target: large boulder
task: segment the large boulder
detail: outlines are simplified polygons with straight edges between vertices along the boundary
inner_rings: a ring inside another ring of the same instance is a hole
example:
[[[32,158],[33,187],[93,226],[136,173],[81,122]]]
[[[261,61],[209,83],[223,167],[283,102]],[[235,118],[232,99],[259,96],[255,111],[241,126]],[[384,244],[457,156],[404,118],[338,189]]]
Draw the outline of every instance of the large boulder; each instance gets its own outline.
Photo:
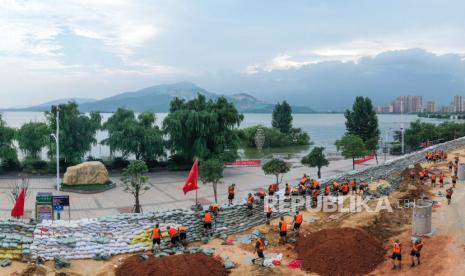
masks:
[[[68,185],[85,184],[103,184],[109,182],[109,175],[107,170],[102,162],[96,161],[89,161],[91,162],[86,162],[73,166],[68,167],[64,176],[63,183]]]

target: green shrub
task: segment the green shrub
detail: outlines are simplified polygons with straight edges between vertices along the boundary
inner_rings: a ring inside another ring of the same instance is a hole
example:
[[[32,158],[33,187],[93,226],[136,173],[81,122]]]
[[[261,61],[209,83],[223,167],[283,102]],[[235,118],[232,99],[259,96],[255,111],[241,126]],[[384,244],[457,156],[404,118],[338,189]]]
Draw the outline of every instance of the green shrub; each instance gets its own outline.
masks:
[[[36,174],[37,173],[41,174],[49,172],[49,166],[47,161],[34,159],[27,159],[22,162],[23,170],[28,173]]]

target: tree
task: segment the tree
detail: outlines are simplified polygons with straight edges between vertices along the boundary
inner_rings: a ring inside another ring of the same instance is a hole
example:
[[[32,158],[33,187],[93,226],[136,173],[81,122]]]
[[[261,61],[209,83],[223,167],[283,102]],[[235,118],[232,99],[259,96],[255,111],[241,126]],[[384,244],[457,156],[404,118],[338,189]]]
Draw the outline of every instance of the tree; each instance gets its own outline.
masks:
[[[224,166],[224,162],[220,160],[215,159],[212,159],[201,162],[199,168],[199,176],[201,180],[204,184],[208,183],[212,183],[214,193],[215,203],[217,203],[218,202],[217,197],[217,185],[223,177]]]
[[[341,139],[337,140],[335,144],[337,148],[337,150],[341,152],[344,157],[348,159],[351,158],[353,163],[353,169],[355,169],[355,158],[357,158],[365,156],[368,152],[363,141],[359,136],[352,134],[346,133]]]
[[[35,160],[40,159],[40,154],[43,148],[49,144],[49,139],[50,131],[46,123],[40,122],[30,122],[22,125],[20,129],[18,130],[16,135],[19,148],[23,151],[27,158],[33,159]]]
[[[275,128],[279,129],[282,133],[287,134],[289,134],[292,128],[292,123],[293,119],[292,114],[292,110],[289,104],[285,101],[282,102],[275,105],[272,115],[272,126]]]
[[[378,148],[379,138],[380,132],[378,126],[378,121],[376,113],[374,110],[371,100],[367,97],[358,96],[355,100],[351,111],[347,109],[345,113],[346,123],[346,128],[348,133],[356,135],[360,137],[365,144],[368,150],[374,154],[378,163],[377,154],[376,152]]]
[[[102,141],[102,144],[109,145],[111,153],[117,151],[121,152],[123,158],[127,158],[131,154],[135,155],[136,160],[141,160],[148,161],[155,160],[159,157],[165,155],[164,146],[163,134],[159,127],[155,124],[156,120],[155,114],[151,112],[145,112],[138,115],[137,120],[133,111],[122,108],[118,108],[116,112],[103,124],[103,129],[108,130],[108,138]]]
[[[264,171],[265,175],[275,175],[276,177],[276,184],[279,184],[279,176],[286,173],[290,171],[290,165],[286,162],[282,160],[278,159],[273,159],[268,162],[262,166],[262,170]]]
[[[176,98],[170,103],[170,112],[163,121],[163,129],[168,138],[167,145],[169,150],[175,155],[179,156],[187,162],[191,161],[196,157],[202,160],[215,159],[223,161],[232,161],[236,159],[239,140],[236,129],[243,119],[243,115],[239,113],[232,103],[228,102],[225,97],[219,97],[216,101],[208,100],[201,94],[195,99],[188,101]]]
[[[315,167],[317,168],[317,172],[318,178],[321,178],[321,168],[324,166],[328,166],[329,162],[326,158],[325,154],[324,153],[324,147],[314,147],[310,153],[304,157],[302,158],[301,163],[306,165],[309,167]]]
[[[60,131],[59,135],[60,143],[60,157],[64,158],[66,163],[77,163],[81,162],[85,154],[91,150],[92,145],[98,143],[95,137],[97,130],[101,129],[101,115],[97,112],[92,112],[88,115],[80,113],[76,103],[72,101],[66,104],[61,104],[57,106],[52,106],[51,111],[46,113],[49,127],[52,131],[56,129],[56,110],[59,109],[60,115],[59,122]],[[55,145],[50,144],[49,154],[53,156],[55,153]]]
[[[0,114],[0,162],[3,162],[11,160],[17,160],[17,153],[13,143],[15,136],[15,129],[8,127]]]
[[[139,197],[151,188],[152,184],[148,181],[149,177],[145,174],[148,172],[148,168],[145,162],[141,160],[135,160],[130,162],[127,168],[123,170],[121,181],[123,182],[123,188],[125,192],[131,193],[134,197],[135,201],[134,210],[135,213],[140,213],[141,209]]]
[[[256,137],[257,129],[262,129],[264,133],[264,141],[263,148],[283,147],[288,146],[307,145],[311,145],[312,143],[308,134],[304,132],[299,128],[292,128],[288,135],[284,134],[275,128],[268,128],[264,126],[260,125],[257,125],[245,128],[237,130],[237,131],[241,141],[242,145],[248,147],[256,147]]]

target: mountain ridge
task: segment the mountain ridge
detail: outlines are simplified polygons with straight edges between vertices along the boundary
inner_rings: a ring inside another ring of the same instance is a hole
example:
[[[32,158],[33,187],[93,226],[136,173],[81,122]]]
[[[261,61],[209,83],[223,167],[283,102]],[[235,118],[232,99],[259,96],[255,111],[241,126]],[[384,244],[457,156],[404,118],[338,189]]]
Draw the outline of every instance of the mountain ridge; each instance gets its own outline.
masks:
[[[168,112],[171,100],[176,97],[186,100],[191,100],[197,97],[198,94],[202,94],[208,99],[216,99],[223,96],[233,103],[240,112],[245,113],[271,113],[274,107],[274,104],[266,102],[246,93],[238,93],[230,95],[222,95],[213,93],[190,82],[185,81],[175,83],[155,85],[131,92],[127,91],[99,100],[75,98],[83,101],[78,102],[80,111],[85,112],[95,111],[104,112],[113,112],[120,107],[128,108],[137,112],[149,111],[154,112]],[[51,105],[66,102],[65,99],[59,99],[33,106],[21,108],[2,109],[5,111],[49,111]],[[292,106],[294,113],[313,113],[314,111],[310,108],[302,106]]]

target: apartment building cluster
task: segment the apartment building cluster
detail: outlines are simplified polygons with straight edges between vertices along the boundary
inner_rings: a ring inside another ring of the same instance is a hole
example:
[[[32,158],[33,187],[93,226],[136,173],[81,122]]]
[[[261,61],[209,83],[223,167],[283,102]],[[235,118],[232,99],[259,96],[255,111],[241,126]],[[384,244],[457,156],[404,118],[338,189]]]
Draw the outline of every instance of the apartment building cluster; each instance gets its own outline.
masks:
[[[423,112],[434,113],[438,112],[445,113],[465,113],[465,96],[458,96],[454,96],[453,101],[448,105],[444,105],[439,108],[435,101],[427,101],[425,105],[423,105],[422,96],[400,96],[393,100],[389,105],[383,106],[376,106],[376,113],[418,113]]]

